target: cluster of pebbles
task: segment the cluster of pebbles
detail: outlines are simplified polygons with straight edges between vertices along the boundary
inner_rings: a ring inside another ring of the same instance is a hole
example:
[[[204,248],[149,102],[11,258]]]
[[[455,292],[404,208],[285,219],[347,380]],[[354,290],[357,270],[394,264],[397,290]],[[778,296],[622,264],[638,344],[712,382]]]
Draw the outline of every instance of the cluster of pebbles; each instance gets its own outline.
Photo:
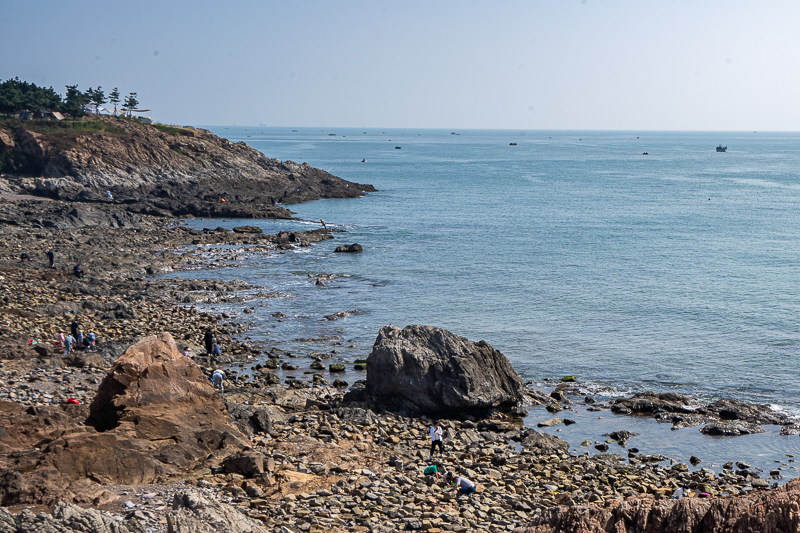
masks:
[[[129,487],[109,486],[118,498],[102,508],[124,521],[134,520],[151,533],[168,531],[164,514],[178,494],[189,488],[220,504],[228,505],[260,523],[267,531],[310,532],[422,530],[434,533],[441,531],[510,531],[526,525],[530,519],[555,505],[581,505],[635,497],[669,498],[680,488],[687,494],[707,495],[743,494],[770,486],[744,463],[718,474],[707,468],[695,470],[685,463],[663,466],[645,461],[626,462],[617,454],[573,456],[554,444],[540,441],[533,432],[506,422],[443,421],[447,456],[428,459],[428,421],[350,408],[313,409],[290,412],[275,421],[271,433],[256,435],[250,454],[257,454],[264,464],[245,474],[225,472],[223,467],[198,473],[197,477],[169,485]],[[422,472],[431,463],[478,483],[478,491],[470,496],[457,495],[441,480]],[[307,397],[330,398],[333,392],[327,387],[304,391]],[[229,394],[243,399],[241,390]]]

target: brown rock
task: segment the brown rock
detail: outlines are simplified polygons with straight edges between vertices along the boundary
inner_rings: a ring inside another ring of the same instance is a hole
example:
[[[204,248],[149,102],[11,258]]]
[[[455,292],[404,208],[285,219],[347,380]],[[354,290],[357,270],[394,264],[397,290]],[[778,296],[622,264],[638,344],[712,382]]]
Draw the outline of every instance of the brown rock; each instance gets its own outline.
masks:
[[[777,489],[742,496],[704,499],[694,497],[660,500],[649,498],[639,498],[626,501],[619,500],[607,503],[605,508],[596,505],[548,508],[526,527],[517,529],[517,533],[553,533],[563,531],[578,533],[603,533],[613,531],[623,531],[627,533],[701,531],[705,533],[761,532],[791,532],[800,531],[800,478]]]

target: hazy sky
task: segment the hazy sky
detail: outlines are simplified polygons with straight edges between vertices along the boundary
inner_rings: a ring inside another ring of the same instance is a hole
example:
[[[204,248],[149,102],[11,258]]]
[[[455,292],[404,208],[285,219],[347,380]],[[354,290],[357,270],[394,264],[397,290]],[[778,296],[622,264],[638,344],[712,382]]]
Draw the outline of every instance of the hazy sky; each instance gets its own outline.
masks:
[[[169,1],[3,0],[0,18],[0,79],[15,77],[64,92],[65,84],[77,84],[83,90],[100,85],[107,93],[116,85],[124,95],[134,91],[155,120],[169,124],[353,127],[686,130],[800,130],[800,1],[644,1],[640,0],[404,1]]]

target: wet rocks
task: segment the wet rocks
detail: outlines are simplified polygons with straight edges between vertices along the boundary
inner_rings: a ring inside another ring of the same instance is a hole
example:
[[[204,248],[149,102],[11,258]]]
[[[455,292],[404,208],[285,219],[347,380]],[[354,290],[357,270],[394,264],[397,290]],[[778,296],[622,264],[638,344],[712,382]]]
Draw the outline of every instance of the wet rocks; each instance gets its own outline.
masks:
[[[493,409],[509,409],[522,400],[523,383],[504,355],[483,341],[476,343],[442,329],[428,326],[408,326],[402,330],[392,325],[381,328],[367,362],[367,388],[376,405],[384,409],[436,416],[451,413],[460,416],[485,413]]]
[[[738,421],[736,422],[716,422],[708,424],[700,429],[700,432],[707,435],[718,436],[734,436],[765,432],[764,430],[760,425]]]
[[[337,247],[334,251],[336,253],[359,253],[363,252],[363,248],[359,243],[354,243],[349,245],[342,245]]]

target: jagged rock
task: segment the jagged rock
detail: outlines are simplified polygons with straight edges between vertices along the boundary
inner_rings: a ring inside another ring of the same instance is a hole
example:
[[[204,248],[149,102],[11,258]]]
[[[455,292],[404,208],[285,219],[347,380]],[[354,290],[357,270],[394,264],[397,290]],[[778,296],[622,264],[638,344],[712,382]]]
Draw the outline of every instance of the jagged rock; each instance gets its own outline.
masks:
[[[42,513],[36,513],[26,510],[14,516],[5,509],[0,508],[0,533],[71,533],[75,532],[90,533],[146,533],[147,529],[136,520],[129,520],[121,521],[110,515],[95,509],[84,509],[76,505],[59,502],[52,508],[52,514]]]
[[[749,404],[731,399],[720,399],[704,407],[704,410],[718,416],[720,420],[727,421],[742,421],[757,424],[766,424],[783,425],[788,424],[792,421],[787,414],[773,410],[769,405],[763,404]]]
[[[270,531],[262,526],[260,522],[246,516],[234,507],[209,500],[195,492],[187,491],[176,494],[173,501],[173,509],[167,513],[167,533],[217,533],[222,530],[228,533],[266,533]]]
[[[746,496],[718,498],[689,498],[656,500],[651,498],[641,498],[608,502],[603,506],[595,505],[566,507],[556,506],[544,510],[540,516],[533,517],[528,526],[516,529],[516,533],[554,533],[564,531],[579,533],[603,533],[611,531],[623,531],[627,533],[640,533],[686,531],[701,531],[706,533],[753,532],[787,532],[800,530],[800,480],[794,480],[782,487],[764,492],[753,493]]]
[[[527,450],[534,450],[543,455],[547,455],[567,453],[570,445],[567,442],[552,435],[535,431],[536,430],[528,429],[522,433],[521,445]]]
[[[336,253],[359,253],[363,252],[363,248],[359,243],[354,243],[350,245],[342,245],[337,247],[334,251]]]
[[[513,407],[522,399],[523,383],[505,356],[483,341],[475,343],[443,329],[427,326],[408,326],[402,330],[392,325],[381,328],[367,362],[367,390],[379,408],[402,411],[410,414],[451,415],[459,417],[471,414],[484,414],[492,409]]]
[[[738,422],[717,422],[708,424],[700,429],[700,432],[707,435],[722,436],[734,436],[765,432],[764,430],[760,425],[750,423],[737,421]]]
[[[251,451],[245,451],[224,458],[222,464],[225,472],[230,473],[240,474],[246,477],[252,477],[264,473],[264,455],[259,452]]]
[[[632,397],[615,400],[611,407],[612,412],[623,414],[635,413],[636,414],[652,414],[660,412],[679,413],[692,413],[696,411],[695,400],[688,396],[676,393],[662,393],[658,394],[651,392],[645,392]]]
[[[278,412],[276,408],[254,407],[249,405],[230,402],[225,402],[229,415],[234,422],[237,423],[237,427],[250,437],[260,433],[265,434],[273,434],[273,421],[286,419],[284,415]]]
[[[233,227],[233,233],[242,233],[259,234],[264,233],[262,229],[255,226],[248,225],[244,226]]]

